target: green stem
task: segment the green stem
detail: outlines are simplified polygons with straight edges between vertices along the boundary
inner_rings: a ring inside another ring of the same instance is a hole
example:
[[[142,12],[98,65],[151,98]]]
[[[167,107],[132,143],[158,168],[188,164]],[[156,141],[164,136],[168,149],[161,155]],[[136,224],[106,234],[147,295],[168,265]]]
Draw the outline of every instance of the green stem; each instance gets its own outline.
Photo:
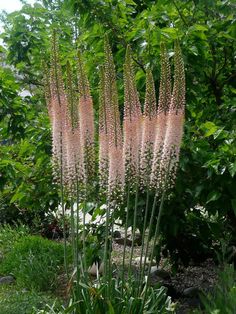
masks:
[[[72,247],[73,263],[75,269],[76,265],[76,252],[75,235],[75,228],[74,213],[74,209],[73,205],[74,207],[73,197],[71,197],[71,239]]]
[[[78,182],[77,180],[76,187],[76,234],[75,249],[75,253],[76,255],[75,260],[76,266],[77,282],[77,286],[78,288],[80,278],[79,255],[78,246],[79,248],[79,195]]]
[[[128,273],[128,277],[130,278],[130,274],[131,270],[133,256],[134,246],[134,240],[136,227],[137,217],[138,198],[138,183],[136,186],[135,201],[134,216],[133,223],[132,236],[132,240],[131,251],[129,265]]]
[[[165,176],[163,188],[163,190],[160,203],[158,215],[155,230],[154,237],[154,241],[150,259],[150,262],[148,268],[147,279],[146,284],[143,301],[140,313],[141,314],[143,313],[143,311],[145,304],[147,296],[148,287],[150,274],[151,268],[151,263],[153,259],[154,255],[155,248],[157,240],[160,234],[160,223],[163,212],[164,206],[163,207],[167,188],[167,185],[169,174],[171,159],[168,164],[167,170]],[[156,191],[153,205],[152,212],[152,216],[154,215],[156,204],[157,197],[158,195],[158,191]],[[151,221],[150,223],[150,227],[152,225]],[[152,218],[152,222],[153,221],[153,217]]]
[[[87,198],[85,197],[83,209],[83,221],[82,219],[83,224],[82,235],[83,251],[83,255],[84,271],[85,282],[87,282],[87,269],[86,252],[86,232],[85,228],[86,222],[86,216],[87,202],[86,204]]]
[[[153,246],[151,254],[150,262],[148,268],[147,279],[145,291],[143,300],[143,304],[142,309],[140,313],[142,313],[143,308],[145,304],[147,295],[149,280],[151,268],[151,261],[153,260],[155,248],[156,243],[158,238],[160,234],[160,222],[162,214],[163,214],[165,194],[166,194],[166,190],[165,188],[162,194],[161,201],[159,208],[159,212],[158,215],[155,229]]]
[[[108,257],[107,255],[108,251],[108,247],[109,231],[109,227],[110,209],[110,203],[108,200],[108,206],[106,212],[106,218],[105,235],[104,253],[104,275],[105,283],[107,283],[108,275]],[[107,290],[107,294],[108,296],[108,292]]]
[[[67,260],[67,247],[66,236],[66,232],[65,213],[65,208],[64,195],[63,176],[63,170],[62,147],[62,133],[60,137],[61,139],[61,143],[60,162],[60,194],[61,198],[62,214],[63,231],[64,249],[64,263],[67,279],[69,279],[68,269]]]
[[[129,216],[130,198],[130,183],[128,184],[127,201],[127,207],[126,205],[127,211],[126,215],[125,228],[124,243],[123,252],[122,269],[122,297],[123,295],[123,291],[124,283],[125,265],[126,248],[127,244],[127,240],[128,222]]]
[[[111,229],[110,227],[111,232],[110,237],[109,248],[108,255],[109,253],[108,264],[108,283],[109,299],[110,297],[111,286],[112,280],[112,272],[113,274],[112,267],[112,255],[111,257],[112,249],[112,244],[114,229],[114,217],[115,205],[113,208],[113,212],[110,214],[111,218]]]
[[[152,210],[150,220],[148,234],[147,242],[144,258],[144,265],[142,270],[142,274],[141,275],[143,279],[145,267],[148,255],[150,241],[151,235],[151,227],[153,224],[154,217],[155,211],[158,195],[158,193],[156,192],[153,202]],[[149,262],[151,265],[152,260],[150,260]]]
[[[138,290],[138,294],[141,293],[142,290],[141,288],[142,288],[143,277],[145,268],[145,263],[143,263],[143,259],[144,257],[143,255],[144,251],[145,237],[145,233],[147,225],[148,210],[149,206],[149,196],[150,196],[149,192],[149,188],[147,188],[146,201],[145,213],[144,220],[143,230],[142,237],[141,255],[140,260],[140,270],[139,285],[138,285],[141,290]]]

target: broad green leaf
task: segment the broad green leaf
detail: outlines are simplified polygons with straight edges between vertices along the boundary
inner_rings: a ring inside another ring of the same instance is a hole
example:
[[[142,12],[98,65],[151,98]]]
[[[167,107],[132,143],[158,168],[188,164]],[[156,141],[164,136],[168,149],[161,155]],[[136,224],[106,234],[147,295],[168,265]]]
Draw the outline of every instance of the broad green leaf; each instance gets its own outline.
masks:
[[[221,195],[221,193],[217,191],[213,191],[209,193],[207,197],[207,201],[206,204],[211,203],[209,202],[215,201],[219,199]]]
[[[231,201],[232,207],[235,215],[236,217],[236,199],[231,199]]]
[[[208,121],[201,126],[205,132],[205,135],[203,136],[208,137],[214,134],[218,129],[218,127],[212,122]]]
[[[230,163],[229,167],[228,165],[228,169],[229,171],[231,176],[234,177],[234,176],[236,172],[236,160],[234,163]]]

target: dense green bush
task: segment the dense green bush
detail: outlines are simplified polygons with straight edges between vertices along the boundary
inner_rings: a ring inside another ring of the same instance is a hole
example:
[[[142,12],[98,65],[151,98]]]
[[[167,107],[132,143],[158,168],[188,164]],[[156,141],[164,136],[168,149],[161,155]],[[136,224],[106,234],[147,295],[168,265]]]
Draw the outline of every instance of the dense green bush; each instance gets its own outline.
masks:
[[[48,121],[45,115],[39,95],[23,97],[19,95],[23,87],[15,81],[14,73],[8,68],[0,67],[0,126],[1,130],[0,137],[1,146],[0,157],[0,223],[13,223],[19,220],[30,225],[35,218],[42,219],[47,211],[56,209],[58,202],[58,196],[56,188],[52,186],[52,173],[50,161],[51,148]]]
[[[5,255],[1,264],[0,265],[0,274],[11,274],[15,276],[17,283],[22,287],[43,291],[50,290],[55,287],[57,278],[64,260],[63,249],[63,245],[38,236],[26,236],[21,238],[14,244],[9,252]]]

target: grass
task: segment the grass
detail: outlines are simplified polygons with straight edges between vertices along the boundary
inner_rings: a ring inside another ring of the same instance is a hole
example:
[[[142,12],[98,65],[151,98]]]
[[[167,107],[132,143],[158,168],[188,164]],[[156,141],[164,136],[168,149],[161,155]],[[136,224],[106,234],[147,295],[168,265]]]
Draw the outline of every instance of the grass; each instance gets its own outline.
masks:
[[[1,264],[0,265],[0,273],[6,275],[11,274],[16,278],[17,284],[28,289],[32,289],[42,291],[52,290],[55,286],[56,280],[60,270],[63,265],[64,254],[63,249],[63,245],[47,239],[45,239],[39,236],[32,236],[28,235],[22,237],[15,243],[10,251],[4,256]]]
[[[0,287],[0,313],[5,314],[31,314],[36,313],[40,310],[46,309],[46,304],[52,305],[55,303],[59,305],[61,303],[55,297],[55,296],[21,288],[14,285],[8,286],[4,286]]]
[[[57,291],[55,287],[62,272],[63,266],[63,244],[43,238],[40,236],[33,236],[29,234],[29,229],[23,225],[12,227],[8,225],[0,225],[0,251],[1,255],[0,264],[0,277],[6,275],[13,275],[16,279],[16,284],[5,284],[0,286],[0,313],[7,314],[32,314],[39,313],[48,309],[48,306],[53,306],[56,310],[62,303],[61,297],[56,296]]]

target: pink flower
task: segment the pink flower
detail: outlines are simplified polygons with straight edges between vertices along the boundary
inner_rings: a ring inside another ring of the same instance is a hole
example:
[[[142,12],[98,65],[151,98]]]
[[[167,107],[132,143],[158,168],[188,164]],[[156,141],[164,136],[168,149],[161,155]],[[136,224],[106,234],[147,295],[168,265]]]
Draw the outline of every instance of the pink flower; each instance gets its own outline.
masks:
[[[94,121],[93,102],[90,93],[89,83],[88,80],[81,57],[80,52],[78,55],[78,76],[79,98],[79,107],[78,111],[79,121],[80,135],[81,151],[82,155],[81,159],[83,160],[84,164],[84,172],[85,186],[89,180],[93,179],[95,174],[95,159],[94,136]]]
[[[108,149],[109,170],[108,177],[108,197],[110,201],[116,200],[116,198],[120,198],[123,188],[124,180],[123,157],[123,147],[122,134],[120,122],[120,116],[118,102],[118,95],[116,83],[116,75],[114,63],[110,46],[106,36],[104,46],[105,53],[104,76],[104,98],[106,117],[108,144],[109,144]]]
[[[158,107],[156,119],[156,128],[155,132],[156,132],[154,148],[153,159],[150,181],[153,188],[158,189],[160,181],[160,166],[165,137],[166,133],[167,123],[167,115],[169,110],[171,99],[171,81],[170,66],[165,46],[162,43],[161,48],[161,73],[159,93]]]
[[[160,168],[160,180],[162,187],[167,188],[173,186],[175,180],[176,174],[179,158],[180,147],[183,134],[184,117],[185,95],[185,82],[184,65],[179,44],[176,42],[175,49],[175,60],[174,85],[173,90],[170,108],[167,117],[167,122],[166,133],[162,155],[161,163]]]
[[[139,156],[141,137],[141,124],[142,120],[141,109],[140,103],[135,81],[135,76],[132,61],[131,54],[131,50],[129,46],[127,48],[124,69],[124,118],[123,125],[124,147],[123,149],[125,173],[127,182],[130,182],[131,178],[135,182],[138,177],[139,169]]]
[[[146,92],[144,110],[143,116],[142,137],[141,149],[140,166],[140,177],[142,186],[145,187],[149,184],[153,157],[153,151],[155,139],[156,131],[156,99],[154,82],[152,74],[150,70],[147,70],[146,79]]]

